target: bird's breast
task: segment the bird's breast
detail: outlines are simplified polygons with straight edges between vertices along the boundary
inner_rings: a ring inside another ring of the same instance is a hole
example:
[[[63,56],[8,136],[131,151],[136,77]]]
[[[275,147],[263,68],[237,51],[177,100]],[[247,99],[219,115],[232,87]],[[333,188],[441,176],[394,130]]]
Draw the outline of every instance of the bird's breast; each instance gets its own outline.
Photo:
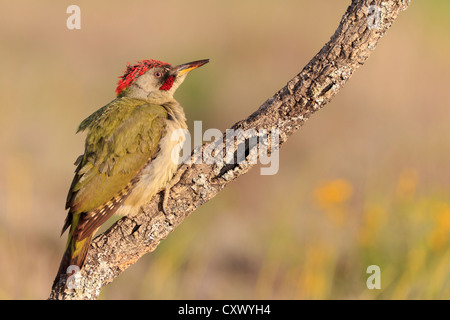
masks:
[[[173,120],[166,120],[166,133],[161,139],[158,146],[159,150],[152,160],[146,166],[141,172],[140,177],[130,194],[116,214],[121,215],[133,216],[139,212],[140,207],[150,200],[152,196],[161,190],[170,180],[173,176],[178,166],[178,162],[180,158],[180,152],[186,137],[185,125]]]

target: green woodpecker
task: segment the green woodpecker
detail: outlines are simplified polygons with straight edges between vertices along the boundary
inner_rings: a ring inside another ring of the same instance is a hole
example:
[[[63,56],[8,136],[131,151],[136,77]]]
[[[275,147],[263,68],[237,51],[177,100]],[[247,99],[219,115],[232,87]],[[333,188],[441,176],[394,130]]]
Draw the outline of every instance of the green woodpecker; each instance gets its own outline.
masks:
[[[168,184],[177,168],[177,159],[172,156],[179,156],[184,136],[174,141],[171,136],[175,129],[187,129],[185,114],[182,107],[172,96],[190,71],[207,63],[210,60],[201,60],[175,66],[156,60],[143,60],[134,65],[128,65],[126,71],[120,78],[116,91],[117,97],[112,101],[89,116],[79,126],[77,132],[87,130],[84,154],[77,158],[75,175],[68,194],[66,207],[69,211],[62,230],[61,235],[70,227],[66,248],[55,281],[58,281],[61,275],[66,274],[69,266],[83,267],[93,236],[100,226],[114,214],[131,216],[137,214],[141,207]]]

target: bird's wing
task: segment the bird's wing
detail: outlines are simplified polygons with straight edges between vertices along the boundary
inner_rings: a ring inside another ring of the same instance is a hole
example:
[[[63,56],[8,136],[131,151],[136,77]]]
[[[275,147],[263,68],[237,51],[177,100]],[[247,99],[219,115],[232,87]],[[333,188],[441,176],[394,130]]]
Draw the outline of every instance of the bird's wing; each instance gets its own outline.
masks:
[[[117,206],[129,192],[141,169],[150,161],[157,151],[159,142],[164,132],[165,121],[167,113],[163,106],[148,104],[141,100],[120,97],[90,116],[80,124],[79,131],[89,130],[86,138],[85,153],[80,158],[67,199],[66,206],[69,212],[63,231],[74,222],[72,218],[76,216],[77,231],[75,231],[77,238],[83,239],[95,230],[117,210]]]

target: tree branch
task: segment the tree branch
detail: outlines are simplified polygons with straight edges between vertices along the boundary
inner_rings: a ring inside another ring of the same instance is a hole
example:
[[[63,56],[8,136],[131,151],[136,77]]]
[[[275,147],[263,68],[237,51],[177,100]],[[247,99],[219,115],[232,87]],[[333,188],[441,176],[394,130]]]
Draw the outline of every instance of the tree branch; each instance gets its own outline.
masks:
[[[279,133],[279,145],[281,145],[311,117],[311,115],[328,103],[343,87],[357,68],[363,65],[377,45],[378,41],[389,28],[400,12],[408,7],[410,0],[353,0],[340,22],[339,26],[330,40],[303,69],[303,70],[245,120],[239,121],[230,129],[257,130],[265,129],[269,133],[274,131]],[[198,207],[212,198],[227,185],[248,171],[255,165],[247,162],[242,164],[228,164],[224,166],[203,163],[182,165],[177,172],[182,176],[171,190],[167,205],[166,215],[162,211],[161,205],[163,197],[161,193],[157,194],[138,216],[131,218],[125,217],[119,220],[108,230],[94,239],[85,265],[81,271],[81,290],[65,290],[62,282],[55,283],[49,299],[96,299],[102,288],[146,253],[154,250],[162,239],[166,238],[184,219]],[[222,149],[226,149],[226,137],[224,133]],[[211,144],[204,144],[203,150]]]

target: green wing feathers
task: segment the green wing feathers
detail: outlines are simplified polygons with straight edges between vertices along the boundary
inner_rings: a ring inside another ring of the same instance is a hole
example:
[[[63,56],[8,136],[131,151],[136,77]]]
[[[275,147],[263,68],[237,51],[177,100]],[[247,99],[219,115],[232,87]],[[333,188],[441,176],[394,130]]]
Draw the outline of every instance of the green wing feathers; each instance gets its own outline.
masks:
[[[95,210],[105,204],[121,192],[152,156],[157,149],[159,142],[164,131],[164,124],[168,114],[162,106],[147,104],[142,100],[126,98],[121,98],[115,100],[89,117],[80,124],[79,131],[89,129],[86,140],[85,152],[76,170],[76,174],[69,192],[66,206],[74,214]]]
[[[165,131],[165,119],[167,119],[167,112],[163,106],[149,104],[142,100],[123,97],[116,99],[91,115],[80,124],[78,131],[88,130],[86,139],[85,152],[76,162],[77,166],[74,178],[67,197],[66,207],[69,211],[63,228],[62,233],[70,226],[70,230],[65,253],[61,262],[58,274],[64,274],[68,266],[73,265],[83,267],[94,231],[113,214],[128,195],[136,178],[140,171],[152,158],[157,151],[159,142]]]

